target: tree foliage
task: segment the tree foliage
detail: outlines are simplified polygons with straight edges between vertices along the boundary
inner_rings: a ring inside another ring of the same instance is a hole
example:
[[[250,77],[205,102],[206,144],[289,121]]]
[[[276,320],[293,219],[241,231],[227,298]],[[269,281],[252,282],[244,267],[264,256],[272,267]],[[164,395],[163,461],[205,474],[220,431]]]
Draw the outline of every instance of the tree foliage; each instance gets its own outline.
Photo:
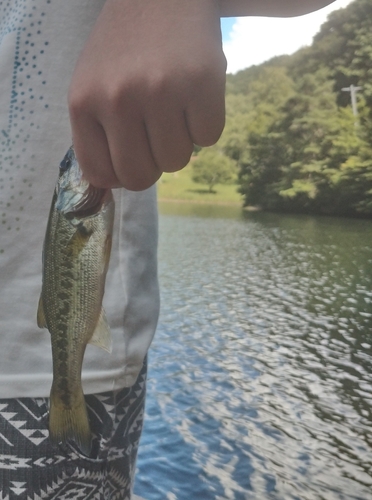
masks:
[[[203,149],[193,161],[193,173],[192,178],[194,182],[198,183],[205,184],[209,187],[209,191],[213,193],[213,187],[217,184],[224,184],[232,180],[236,175],[236,162],[222,153],[223,152],[214,147],[213,147]]]
[[[220,164],[223,156],[234,160],[239,168],[238,183],[246,205],[258,205],[265,209],[331,214],[372,216],[372,0],[356,0],[346,8],[333,12],[314,39],[312,46],[301,49],[293,55],[276,58],[268,62],[228,76],[226,106],[227,114],[225,130],[218,144]],[[358,118],[352,114],[350,93],[342,90],[352,84],[363,88],[358,94]]]

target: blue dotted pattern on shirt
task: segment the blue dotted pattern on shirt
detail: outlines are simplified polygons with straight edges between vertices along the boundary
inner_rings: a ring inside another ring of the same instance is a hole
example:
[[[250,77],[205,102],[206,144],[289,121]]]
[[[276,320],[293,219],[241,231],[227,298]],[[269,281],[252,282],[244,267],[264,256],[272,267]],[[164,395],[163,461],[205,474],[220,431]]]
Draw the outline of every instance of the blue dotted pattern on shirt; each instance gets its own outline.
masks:
[[[48,49],[49,42],[43,34],[43,23],[47,14],[48,5],[53,0],[6,0],[0,2],[0,48],[5,37],[13,33],[16,38],[14,49],[14,60],[10,93],[7,125],[0,130],[0,232],[7,231],[19,231],[21,226],[21,214],[25,209],[25,200],[32,198],[24,194],[37,178],[32,168],[20,157],[27,158],[28,143],[34,127],[38,130],[37,115],[43,109],[48,108],[48,103],[44,102],[43,87],[47,84],[42,69],[42,59]],[[20,169],[24,170],[23,184],[24,190],[14,185],[13,178],[14,169]],[[0,241],[0,254],[4,252]],[[15,209],[18,214],[14,215]]]

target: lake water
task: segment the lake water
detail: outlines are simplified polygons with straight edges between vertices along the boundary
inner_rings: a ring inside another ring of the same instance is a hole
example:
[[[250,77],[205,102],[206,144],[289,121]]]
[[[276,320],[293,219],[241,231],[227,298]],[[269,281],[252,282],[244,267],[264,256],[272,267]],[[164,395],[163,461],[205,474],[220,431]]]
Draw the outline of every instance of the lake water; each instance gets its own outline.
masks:
[[[206,205],[165,203],[160,205],[160,246],[159,251],[162,309],[158,331],[149,354],[150,364],[145,428],[140,448],[135,491],[147,500],[242,499],[267,500],[331,500],[372,499],[372,221],[260,213],[245,213],[238,207],[214,207]]]

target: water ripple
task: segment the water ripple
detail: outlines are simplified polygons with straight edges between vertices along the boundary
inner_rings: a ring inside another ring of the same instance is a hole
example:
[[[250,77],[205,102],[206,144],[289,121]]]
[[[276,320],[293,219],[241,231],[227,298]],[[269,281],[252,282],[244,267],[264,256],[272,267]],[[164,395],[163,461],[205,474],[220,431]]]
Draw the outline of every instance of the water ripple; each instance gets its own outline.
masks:
[[[151,350],[146,424],[139,455],[136,491],[150,500],[223,499],[366,500],[372,497],[372,270],[372,224],[366,221],[254,214],[247,218],[199,217],[194,206],[194,215],[161,216],[160,269],[162,308],[159,330]]]

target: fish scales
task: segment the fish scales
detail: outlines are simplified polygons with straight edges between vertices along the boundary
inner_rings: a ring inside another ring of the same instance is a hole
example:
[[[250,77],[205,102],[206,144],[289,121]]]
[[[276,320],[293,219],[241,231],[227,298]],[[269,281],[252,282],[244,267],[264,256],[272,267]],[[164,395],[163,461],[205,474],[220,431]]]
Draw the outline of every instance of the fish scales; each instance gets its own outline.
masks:
[[[51,440],[55,443],[64,442],[72,438],[84,453],[89,454],[91,437],[81,382],[81,371],[86,344],[90,342],[108,350],[110,349],[110,333],[102,306],[106,273],[110,256],[114,210],[114,205],[111,190],[92,188],[82,177],[72,148],[70,149],[61,165],[60,175],[53,198],[45,237],[43,255],[43,282],[38,314],[38,323],[40,327],[47,327],[51,334],[53,365],[53,382],[51,391],[49,428]]]

